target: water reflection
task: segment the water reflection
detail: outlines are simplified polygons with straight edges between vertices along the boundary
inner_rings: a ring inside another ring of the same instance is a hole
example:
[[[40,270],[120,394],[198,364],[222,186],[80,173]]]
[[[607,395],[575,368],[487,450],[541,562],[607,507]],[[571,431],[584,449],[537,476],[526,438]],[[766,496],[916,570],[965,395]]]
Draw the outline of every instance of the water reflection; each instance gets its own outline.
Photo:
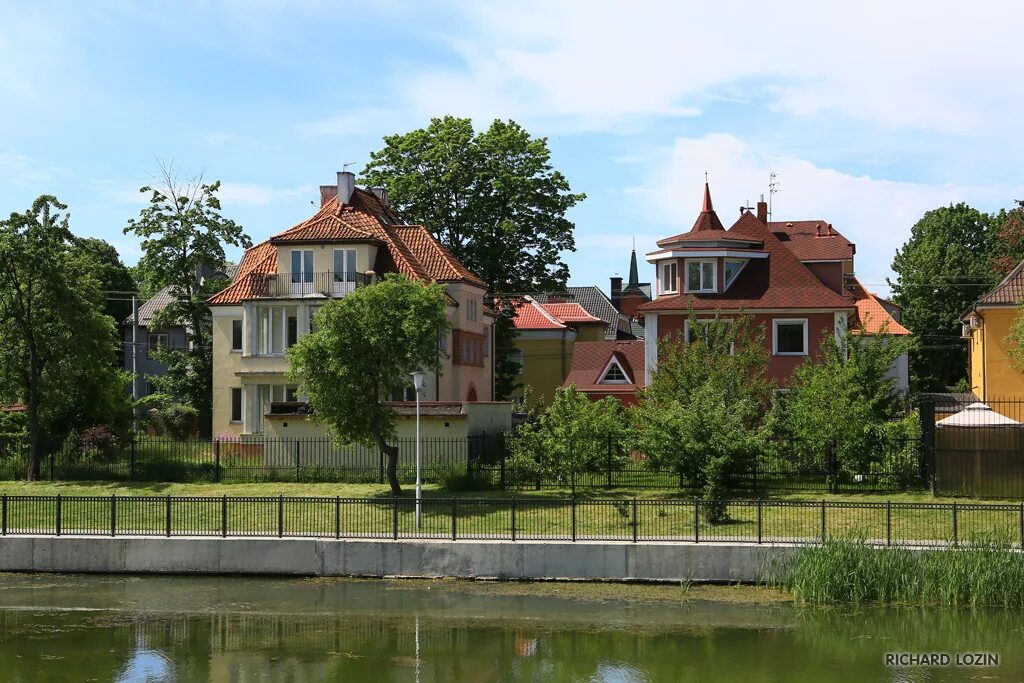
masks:
[[[297,580],[62,577],[29,578],[0,576],[0,679],[23,681],[84,680],[129,682],[184,681],[610,681],[857,681],[1020,680],[1024,675],[1021,653],[1022,621],[1016,613],[916,609],[848,611],[713,604],[634,604],[623,602],[583,602],[546,596],[480,594],[449,586],[398,588],[381,582],[316,583]],[[1003,655],[999,669],[888,669],[882,659],[886,651],[989,651]]]

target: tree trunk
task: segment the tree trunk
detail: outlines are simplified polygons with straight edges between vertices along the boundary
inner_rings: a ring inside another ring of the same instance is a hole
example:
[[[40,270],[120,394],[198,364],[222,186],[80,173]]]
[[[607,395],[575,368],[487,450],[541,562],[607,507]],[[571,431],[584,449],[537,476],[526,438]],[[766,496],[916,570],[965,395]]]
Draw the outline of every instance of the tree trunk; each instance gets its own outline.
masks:
[[[399,496],[403,493],[398,479],[397,470],[399,451],[398,447],[387,443],[379,434],[373,434],[381,453],[387,458],[386,469],[386,476],[392,492],[393,496]]]
[[[26,476],[27,481],[37,481],[40,477],[42,450],[42,435],[39,420],[39,403],[40,405],[38,360],[33,356],[30,360],[30,383],[28,389],[27,409],[29,426],[28,461]]]

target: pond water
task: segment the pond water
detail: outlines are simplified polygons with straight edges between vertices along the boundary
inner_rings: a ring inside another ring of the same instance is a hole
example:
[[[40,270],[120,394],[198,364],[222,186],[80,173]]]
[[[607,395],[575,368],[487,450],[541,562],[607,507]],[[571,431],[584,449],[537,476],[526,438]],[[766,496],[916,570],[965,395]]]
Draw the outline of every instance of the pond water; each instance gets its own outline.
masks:
[[[1024,618],[1015,612],[936,609],[873,609],[858,611],[794,607],[786,602],[753,603],[694,600],[678,587],[596,587],[544,585],[237,578],[0,575],[0,681],[41,681],[613,681],[909,681],[1024,680]],[[949,666],[886,666],[886,652],[949,654]],[[999,665],[986,668],[956,667],[956,653],[996,653]],[[718,594],[743,596],[746,589],[719,589]]]

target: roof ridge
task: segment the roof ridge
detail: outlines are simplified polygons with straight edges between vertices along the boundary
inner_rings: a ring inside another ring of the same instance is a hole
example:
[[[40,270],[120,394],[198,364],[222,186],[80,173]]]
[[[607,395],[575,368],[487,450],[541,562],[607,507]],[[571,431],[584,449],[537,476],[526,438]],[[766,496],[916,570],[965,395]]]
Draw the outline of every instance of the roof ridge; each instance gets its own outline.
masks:
[[[525,295],[524,298],[528,303],[541,312],[544,317],[548,319],[548,321],[561,327],[566,327],[565,323],[557,318],[549,311],[546,308],[543,304],[537,301],[530,295]]]

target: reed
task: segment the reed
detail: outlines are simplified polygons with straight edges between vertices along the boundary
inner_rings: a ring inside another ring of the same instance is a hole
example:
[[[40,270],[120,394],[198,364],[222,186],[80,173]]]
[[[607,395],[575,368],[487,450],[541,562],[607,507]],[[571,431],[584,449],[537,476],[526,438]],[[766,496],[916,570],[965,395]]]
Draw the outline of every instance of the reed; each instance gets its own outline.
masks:
[[[787,563],[771,572],[770,583],[791,591],[798,600],[816,604],[847,604],[928,605],[1024,608],[1024,554],[998,538],[981,538],[958,547],[924,550],[874,547],[863,540],[830,540],[822,545],[802,549]]]

